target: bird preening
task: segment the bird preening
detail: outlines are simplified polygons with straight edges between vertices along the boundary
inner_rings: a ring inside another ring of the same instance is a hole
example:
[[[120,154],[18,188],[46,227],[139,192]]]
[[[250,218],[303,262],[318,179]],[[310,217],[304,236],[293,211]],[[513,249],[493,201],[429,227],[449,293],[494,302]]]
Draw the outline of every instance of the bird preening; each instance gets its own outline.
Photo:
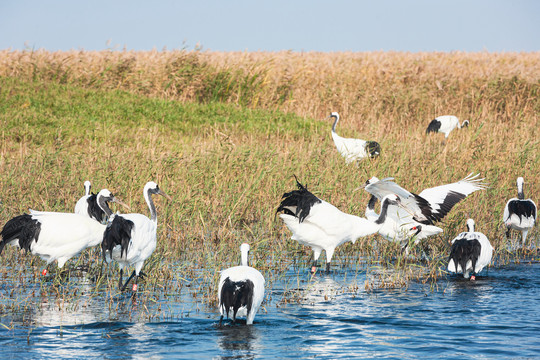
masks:
[[[472,280],[476,280],[476,275],[485,267],[489,265],[492,259],[493,249],[488,239],[483,233],[475,231],[475,224],[472,219],[468,219],[467,222],[468,231],[460,233],[457,237],[453,239],[448,260],[448,271],[455,273],[462,273],[464,278]]]
[[[236,320],[237,316],[246,316],[246,325],[251,325],[264,298],[264,288],[265,280],[262,274],[256,269],[249,265],[249,253],[250,247],[248,243],[243,243],[240,248],[241,252],[241,265],[228,268],[221,272],[218,288],[218,300],[221,317],[219,323],[221,327],[224,315],[233,320],[233,324]]]
[[[349,138],[343,138],[336,133],[336,127],[340,119],[339,113],[333,111],[327,119],[334,119],[334,121],[331,134],[335,145],[339,153],[344,157],[347,164],[369,157],[374,158],[380,155],[381,148],[378,142]]]
[[[353,243],[359,238],[376,233],[383,227],[387,218],[387,209],[391,206],[400,206],[401,202],[398,196],[389,194],[383,198],[381,214],[373,221],[343,212],[331,204],[315,196],[296,179],[297,189],[283,194],[281,202],[275,213],[282,212],[279,216],[292,233],[291,239],[311,247],[313,251],[313,264],[311,270],[312,274],[316,271],[318,259],[323,249],[326,253],[326,272],[330,272],[330,263],[336,247],[349,241]]]
[[[522,236],[522,247],[524,247],[527,238],[527,234],[534,225],[536,221],[537,213],[537,207],[533,200],[529,199],[525,199],[524,190],[524,181],[523,177],[518,177],[516,181],[518,194],[518,198],[513,198],[508,201],[504,209],[503,217],[503,221],[506,228],[506,236],[510,243],[512,249],[515,247],[511,238],[511,230],[520,231]]]

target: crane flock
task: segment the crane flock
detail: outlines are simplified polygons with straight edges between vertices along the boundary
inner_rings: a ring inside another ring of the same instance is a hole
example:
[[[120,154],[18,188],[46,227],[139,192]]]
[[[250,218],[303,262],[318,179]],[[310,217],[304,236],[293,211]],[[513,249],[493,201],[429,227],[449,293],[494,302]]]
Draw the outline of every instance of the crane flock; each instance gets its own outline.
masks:
[[[408,254],[410,246],[428,237],[443,233],[443,228],[436,226],[458,203],[473,193],[488,187],[479,176],[471,173],[461,180],[423,190],[417,194],[404,189],[390,178],[371,177],[361,188],[371,195],[365,210],[365,217],[349,214],[315,195],[296,179],[296,189],[284,193],[276,211],[292,235],[291,239],[311,248],[313,253],[311,273],[316,273],[318,260],[323,250],[326,254],[326,273],[330,272],[332,258],[337,247],[347,242],[355,243],[358,238],[378,234],[389,241],[400,243],[404,252]],[[157,212],[152,196],[159,195],[172,200],[155,182],[150,181],[143,187],[143,195],[150,212],[150,217],[138,213],[124,214],[112,212],[108,203],[115,203],[130,208],[105,188],[96,194],[92,193],[90,181],[84,181],[85,193],[76,203],[73,213],[30,210],[7,221],[0,232],[0,255],[6,245],[12,245],[38,256],[48,265],[56,260],[58,268],[62,269],[66,262],[86,249],[100,245],[103,259],[106,263],[116,262],[120,270],[118,286],[122,292],[135,276],[132,291],[137,292],[139,278],[146,276],[142,271],[145,261],[153,254],[157,244]],[[248,264],[249,245],[244,242],[241,246],[241,264],[221,271],[217,295],[221,317],[219,323],[227,316],[234,324],[237,316],[246,316],[246,324],[252,324],[256,314],[264,299],[264,276]],[[474,280],[477,274],[490,264],[494,250],[486,236],[474,230],[474,221],[470,218],[467,222],[468,231],[460,233],[452,240],[447,265],[448,272],[462,273],[464,277]],[[537,209],[533,201],[524,197],[524,179],[520,176],[517,180],[518,197],[510,199],[504,208],[503,221],[508,239],[513,229],[522,233],[522,248],[526,244],[527,234],[536,223]],[[336,148],[348,164],[366,158],[376,158],[382,152],[378,142],[339,137],[335,131],[340,118],[338,112],[332,112],[329,118],[334,120],[331,133]],[[460,123],[456,116],[445,115],[434,118],[425,132],[443,132],[446,140],[453,129],[468,126],[469,120]],[[123,283],[123,270],[128,267],[134,267],[133,274]],[[382,202],[379,215],[374,209],[378,201]],[[46,268],[41,274],[47,275]]]

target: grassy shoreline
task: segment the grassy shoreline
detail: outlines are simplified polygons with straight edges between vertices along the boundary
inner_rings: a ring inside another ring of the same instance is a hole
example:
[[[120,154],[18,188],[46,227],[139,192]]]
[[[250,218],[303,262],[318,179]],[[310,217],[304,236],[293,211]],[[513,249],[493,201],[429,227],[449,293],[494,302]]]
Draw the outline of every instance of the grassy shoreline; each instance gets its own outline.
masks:
[[[312,192],[346,212],[363,215],[369,194],[354,190],[371,177],[393,177],[411,192],[458,180],[473,172],[480,172],[490,187],[471,195],[456,207],[442,224],[444,234],[427,240],[436,259],[444,259],[450,239],[465,229],[465,218],[472,217],[494,245],[502,259],[507,259],[501,219],[506,200],[516,195],[515,178],[524,176],[526,194],[538,203],[540,184],[534,175],[539,173],[540,54],[500,54],[312,53],[179,53],[70,52],[58,53],[0,52],[0,122],[2,126],[0,153],[0,223],[31,208],[69,212],[82,194],[82,181],[91,180],[95,190],[106,187],[131,206],[133,212],[148,213],[141,194],[145,181],[154,180],[174,199],[169,203],[158,200],[158,247],[146,267],[153,269],[149,283],[158,279],[189,278],[202,268],[201,281],[211,303],[219,269],[238,263],[238,246],[245,241],[251,244],[254,263],[267,274],[283,272],[299,258],[307,262],[312,251],[289,239],[291,235],[274,214],[282,194],[294,188],[294,173]],[[357,166],[346,166],[336,151],[330,137],[331,124],[321,121],[331,111],[338,111],[344,116],[338,127],[339,134],[379,141],[383,150],[380,159],[363,161]],[[372,264],[391,263],[399,247],[373,236],[336,249],[335,264],[349,264],[349,256],[372,259]],[[441,145],[442,136],[425,136],[425,127],[434,116],[449,112],[472,121],[469,129],[452,133],[446,146]],[[22,255],[8,248],[0,257],[1,266],[23,266]],[[537,226],[528,236],[538,239]],[[440,260],[430,266],[435,273]],[[174,265],[180,263],[189,265],[179,269]]]

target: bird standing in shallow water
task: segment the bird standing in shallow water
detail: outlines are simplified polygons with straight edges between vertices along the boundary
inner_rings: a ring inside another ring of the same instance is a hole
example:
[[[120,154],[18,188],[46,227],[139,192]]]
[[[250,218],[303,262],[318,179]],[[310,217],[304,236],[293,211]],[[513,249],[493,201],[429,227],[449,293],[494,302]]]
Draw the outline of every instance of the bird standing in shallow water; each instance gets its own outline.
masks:
[[[141,270],[145,260],[149,258],[155,249],[157,242],[157,214],[155,206],[152,199],[153,194],[161,195],[170,200],[171,199],[167,194],[163,192],[155,182],[148,182],[143,189],[143,194],[146,202],[150,210],[150,218],[138,213],[124,214],[114,214],[110,217],[101,243],[103,258],[108,264],[114,259],[119,265],[120,269],[119,288],[123,291],[132,278],[136,276],[135,282],[132,289],[136,292],[139,277],[144,276],[144,274]],[[131,275],[124,284],[122,284],[123,268],[134,264],[135,269]]]
[[[469,120],[464,120],[460,125],[459,120],[456,116],[450,115],[445,115],[434,118],[429,124],[426,130],[426,134],[433,132],[438,132],[446,134],[443,143],[445,143],[450,133],[456,128],[460,129],[469,125]]]
[[[331,132],[334,143],[339,153],[344,157],[347,164],[368,157],[376,157],[380,155],[381,149],[380,145],[374,141],[367,141],[359,139],[348,138],[344,138],[338,135],[335,131],[340,118],[338,112],[332,112],[330,116],[326,119],[334,118],[335,120],[332,127],[332,132]]]
[[[512,242],[510,237],[512,228],[514,230],[521,231],[522,235],[522,247],[524,247],[528,232],[534,225],[537,217],[537,208],[535,203],[530,199],[525,199],[523,188],[524,182],[523,177],[518,177],[517,181],[518,197],[510,199],[505,206],[503,216],[503,221],[507,229],[506,236]],[[514,245],[510,245],[513,249]]]
[[[219,324],[221,326],[224,315],[231,318],[234,324],[237,316],[246,316],[246,324],[251,325],[260,306],[264,297],[264,288],[265,280],[260,272],[248,264],[249,245],[245,243],[240,246],[241,254],[241,265],[229,268],[221,272],[218,290],[218,299],[221,315]]]
[[[95,246],[101,242],[106,226],[89,217],[73,213],[47,212],[30,210],[30,214],[25,214],[14,217],[5,224],[1,232],[0,254],[6,244],[15,245],[40,257],[49,264],[56,260],[58,261],[58,268],[62,268],[67,261],[87,248]],[[109,190],[103,189],[98,194],[98,203],[105,208],[101,209],[107,214],[113,214],[106,202],[116,202],[124,205],[120,200],[113,196]],[[46,275],[46,268],[42,273]]]
[[[318,198],[310,192],[297,180],[298,189],[284,194],[281,202],[276,212],[284,211],[279,215],[292,234],[291,239],[312,248],[314,255],[312,273],[316,272],[317,261],[323,249],[326,253],[326,272],[330,271],[330,262],[336,247],[348,241],[354,243],[358,238],[376,233],[383,225],[387,218],[387,208],[392,205],[400,205],[400,198],[390,193],[382,202],[382,210],[378,218],[373,221],[343,212],[327,202]]]
[[[472,271],[472,275],[469,280],[475,280],[475,275],[491,262],[493,249],[488,239],[483,233],[475,232],[474,223],[473,219],[468,219],[467,222],[468,231],[461,233],[453,239],[448,262],[448,271],[456,273],[462,273],[464,278],[469,278],[469,275]]]

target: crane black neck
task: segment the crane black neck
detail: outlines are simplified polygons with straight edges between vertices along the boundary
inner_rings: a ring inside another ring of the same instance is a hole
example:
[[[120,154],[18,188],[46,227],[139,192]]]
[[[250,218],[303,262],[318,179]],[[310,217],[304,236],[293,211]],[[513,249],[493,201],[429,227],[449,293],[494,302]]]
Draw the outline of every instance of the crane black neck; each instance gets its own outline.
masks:
[[[375,222],[375,223],[380,225],[386,221],[387,213],[388,208],[390,201],[389,199],[385,199],[383,202],[381,209],[381,212],[378,219]]]
[[[157,222],[157,213],[156,208],[153,201],[152,197],[152,193],[153,193],[151,189],[148,189],[148,190],[144,195],[150,211],[150,215],[151,213],[150,219],[155,222],[156,220]]]
[[[377,199],[375,195],[372,195],[368,203],[368,209],[373,210],[374,210],[376,202],[377,202]]]
[[[335,132],[337,124],[339,121],[339,116],[333,115],[330,116],[336,119],[335,120],[332,127],[332,131]]]
[[[107,218],[111,215],[112,215],[112,211],[108,205],[106,198],[103,196],[98,196],[97,201],[98,206],[102,209],[105,214]]]

